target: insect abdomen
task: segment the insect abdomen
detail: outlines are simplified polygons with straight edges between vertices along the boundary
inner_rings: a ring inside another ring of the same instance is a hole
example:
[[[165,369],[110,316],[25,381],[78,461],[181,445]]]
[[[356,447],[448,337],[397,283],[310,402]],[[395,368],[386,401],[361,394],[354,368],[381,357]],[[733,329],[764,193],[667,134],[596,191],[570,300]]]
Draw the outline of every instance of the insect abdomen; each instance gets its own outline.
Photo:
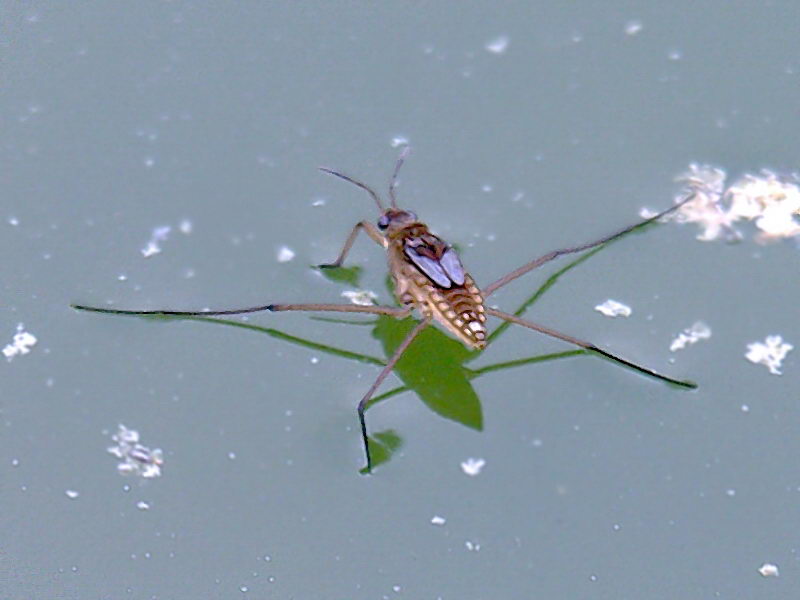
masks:
[[[481,295],[471,278],[466,276],[464,285],[446,289],[427,283],[423,292],[420,304],[423,311],[429,313],[467,346],[478,349],[485,348],[486,341],[485,312]]]

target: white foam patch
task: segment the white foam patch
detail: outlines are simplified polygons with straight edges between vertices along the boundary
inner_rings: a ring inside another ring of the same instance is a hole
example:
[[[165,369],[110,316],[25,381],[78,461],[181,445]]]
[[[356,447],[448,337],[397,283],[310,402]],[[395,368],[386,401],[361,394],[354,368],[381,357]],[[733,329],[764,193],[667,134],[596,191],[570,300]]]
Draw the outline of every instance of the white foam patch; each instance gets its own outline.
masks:
[[[768,335],[764,342],[754,342],[747,345],[748,350],[745,356],[748,360],[756,364],[761,364],[767,367],[772,374],[777,375],[783,374],[780,369],[783,361],[789,352],[793,349],[793,345],[784,341],[781,335]]]
[[[145,247],[140,250],[144,258],[149,258],[162,252],[161,243],[167,240],[172,230],[171,226],[166,225],[154,228],[151,233],[151,236]]]
[[[485,49],[489,52],[495,54],[504,54],[507,50],[509,46],[510,42],[510,38],[505,35],[501,35],[485,44]]]
[[[12,342],[6,345],[2,351],[6,358],[10,361],[16,356],[28,354],[38,341],[35,336],[24,329],[24,324],[19,323],[17,327],[17,333],[12,337]]]
[[[626,23],[625,28],[625,33],[630,36],[634,36],[641,32],[643,28],[643,22],[636,20],[631,20]]]
[[[370,290],[346,290],[341,292],[341,296],[347,298],[352,304],[360,306],[369,306],[374,305],[377,298],[377,294]]]
[[[285,263],[291,261],[296,255],[294,251],[290,248],[286,246],[281,246],[278,250],[276,254],[276,260],[281,263]]]
[[[711,337],[711,330],[708,325],[701,321],[697,321],[691,326],[685,329],[675,337],[670,345],[670,351],[675,352],[683,349],[690,345],[694,344],[701,340],[708,339]]]
[[[764,577],[779,577],[779,570],[776,564],[769,563],[764,563],[758,570],[760,574]]]
[[[629,317],[632,313],[631,307],[612,299],[608,299],[601,304],[596,305],[593,309],[608,317]]]
[[[485,459],[479,458],[473,458],[471,457],[461,463],[462,471],[466,474],[470,476],[475,476],[479,475],[486,463]]]
[[[735,241],[742,239],[742,234],[735,226],[741,222],[752,222],[757,230],[755,241],[763,243],[800,236],[800,182],[794,177],[782,177],[768,170],[763,170],[756,174],[746,174],[726,188],[726,173],[721,169],[707,165],[691,164],[688,170],[679,176],[676,180],[685,184],[685,190],[676,200],[693,195],[693,199],[663,220],[697,224],[702,229],[696,238],[702,241],[712,241],[716,240]],[[643,209],[639,214],[653,216],[649,210]]]
[[[136,475],[145,478],[154,478],[160,476],[163,463],[163,451],[157,448],[152,449],[139,443],[140,437],[139,432],[120,424],[116,433],[111,436],[115,444],[107,448],[107,452],[119,459],[117,467],[119,473]]]

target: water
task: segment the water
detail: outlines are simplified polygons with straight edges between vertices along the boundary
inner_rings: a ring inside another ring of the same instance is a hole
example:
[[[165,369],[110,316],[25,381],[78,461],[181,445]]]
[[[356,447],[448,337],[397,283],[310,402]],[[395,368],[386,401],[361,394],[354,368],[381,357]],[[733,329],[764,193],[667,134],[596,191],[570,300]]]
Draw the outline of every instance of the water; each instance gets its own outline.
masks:
[[[796,245],[791,241],[768,245],[698,242],[694,227],[668,224],[628,237],[565,272],[525,315],[701,387],[690,393],[647,379],[600,358],[576,355],[492,371],[492,365],[571,350],[566,344],[511,327],[479,357],[432,331],[382,391],[411,386],[368,410],[368,425],[388,459],[369,478],[358,473],[364,461],[355,408],[404,323],[340,324],[292,314],[260,314],[236,321],[263,329],[189,321],[157,321],[76,313],[70,302],[137,308],[223,308],[279,301],[340,302],[353,283],[330,281],[308,267],[334,258],[354,222],[378,216],[367,194],[317,172],[318,165],[335,166],[384,190],[403,139],[414,147],[398,191],[401,201],[460,249],[467,269],[483,285],[549,249],[587,241],[633,221],[641,207],[666,207],[678,189],[673,179],[694,160],[722,167],[733,177],[765,167],[784,172],[796,169],[798,48],[795,27],[800,11],[793,2],[733,8],[726,3],[656,5],[548,6],[441,3],[415,6],[311,3],[301,5],[72,5],[29,3],[5,7],[1,219],[4,268],[0,334],[10,344],[21,322],[37,343],[5,365],[0,462],[4,552],[0,575],[6,596],[170,598],[290,597],[301,598],[563,598],[790,597],[797,594],[798,455],[797,353],[788,353],[780,377],[744,359],[748,344],[776,333],[798,346]],[[164,451],[161,477],[122,476],[108,448],[120,424],[139,432],[143,446]],[[360,284],[388,302],[383,254],[365,238],[357,243],[349,262],[361,266]],[[499,291],[491,302],[513,311],[569,260],[559,261]],[[709,324],[712,336],[672,353],[672,339],[699,320]],[[610,297],[633,308],[631,317],[609,319],[593,309]],[[470,458],[486,462],[475,477],[461,469]],[[765,563],[778,565],[778,578],[758,573]]]

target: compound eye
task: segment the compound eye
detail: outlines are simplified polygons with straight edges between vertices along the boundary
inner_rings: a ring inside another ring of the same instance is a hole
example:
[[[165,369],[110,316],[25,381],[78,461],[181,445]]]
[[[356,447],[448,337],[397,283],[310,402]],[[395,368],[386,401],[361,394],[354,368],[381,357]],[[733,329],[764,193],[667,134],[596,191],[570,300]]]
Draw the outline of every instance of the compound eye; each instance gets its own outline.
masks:
[[[390,220],[388,216],[386,215],[382,215],[378,221],[378,228],[382,230],[384,230],[389,226]]]

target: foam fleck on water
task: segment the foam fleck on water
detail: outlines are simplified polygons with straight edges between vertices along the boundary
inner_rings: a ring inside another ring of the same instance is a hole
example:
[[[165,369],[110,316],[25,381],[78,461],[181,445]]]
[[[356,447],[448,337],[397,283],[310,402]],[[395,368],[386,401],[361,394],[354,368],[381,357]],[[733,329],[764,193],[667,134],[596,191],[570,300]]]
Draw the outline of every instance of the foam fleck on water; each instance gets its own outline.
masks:
[[[162,252],[161,243],[167,240],[172,230],[171,226],[166,225],[156,227],[152,230],[150,239],[145,246],[140,251],[144,258],[149,258]]]
[[[690,345],[694,344],[701,340],[708,339],[711,337],[711,330],[708,325],[701,321],[697,321],[691,326],[685,329],[675,337],[670,345],[670,351],[675,352],[683,349]]]
[[[479,475],[486,463],[485,459],[479,458],[469,458],[462,462],[461,465],[462,471],[466,474],[470,476],[475,476]]]
[[[625,27],[625,31],[626,35],[632,36],[636,35],[642,31],[643,27],[643,23],[638,20],[631,20],[626,23]]]
[[[276,260],[281,263],[285,263],[291,261],[296,255],[294,251],[290,248],[286,246],[283,246],[278,249],[276,256]]]
[[[745,356],[747,360],[756,364],[761,364],[767,367],[772,374],[777,375],[781,375],[781,366],[784,359],[793,348],[792,344],[783,341],[782,335],[768,335],[764,342],[754,342],[747,345],[748,350]]]
[[[2,351],[5,357],[10,361],[16,356],[28,354],[38,341],[34,335],[26,331],[23,323],[19,323],[17,327],[17,331],[13,337],[12,342],[6,345]]]
[[[779,571],[777,565],[770,563],[764,563],[758,570],[760,574],[764,577],[779,577]]]
[[[608,299],[601,304],[596,305],[593,309],[608,317],[629,317],[632,313],[631,307],[612,299]]]
[[[745,238],[736,225],[750,221],[756,228],[755,242],[765,243],[787,238],[800,237],[800,181],[794,176],[780,176],[771,171],[764,169],[756,174],[746,174],[726,187],[726,173],[721,169],[707,165],[691,164],[688,170],[676,178],[686,186],[677,201],[692,196],[691,200],[683,205],[675,212],[664,217],[663,221],[672,221],[697,224],[702,230],[696,237],[702,241],[712,241],[721,239],[727,241],[738,241]],[[643,209],[640,214],[655,214]]]
[[[156,448],[152,449],[139,443],[140,437],[139,432],[120,424],[116,433],[111,436],[115,444],[107,448],[108,452],[119,459],[117,469],[122,474],[136,475],[145,478],[160,477],[163,463],[163,450]]]
[[[510,42],[510,38],[505,35],[501,35],[490,41],[486,43],[485,48],[488,52],[495,54],[504,54],[507,50],[509,46]]]
[[[370,290],[346,290],[341,292],[341,296],[347,298],[353,304],[360,306],[370,306],[375,304],[375,300],[377,300],[377,294]]]

